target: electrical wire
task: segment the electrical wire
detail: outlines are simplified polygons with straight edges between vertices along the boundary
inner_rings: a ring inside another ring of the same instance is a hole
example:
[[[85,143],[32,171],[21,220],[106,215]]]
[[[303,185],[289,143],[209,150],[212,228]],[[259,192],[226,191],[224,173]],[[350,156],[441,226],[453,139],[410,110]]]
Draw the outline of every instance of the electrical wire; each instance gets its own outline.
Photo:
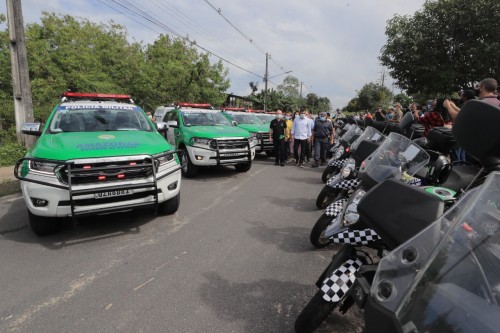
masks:
[[[108,0],[110,1],[124,10],[133,15],[134,16],[127,15],[122,11],[117,8],[104,3],[102,0],[97,0],[100,2],[122,14],[132,19],[136,22],[151,30],[151,28],[146,25],[138,20],[137,17],[139,17],[143,20],[153,25],[162,29],[195,47],[200,49],[217,58],[224,62],[250,74],[254,75],[260,78],[263,78],[263,76],[255,73],[247,69],[242,67],[227,59],[215,53],[200,45],[194,41],[189,40],[189,38],[182,35],[173,29],[156,19],[139,8],[133,4],[126,0],[123,0],[120,2],[116,0]],[[156,32],[158,31],[152,30]]]

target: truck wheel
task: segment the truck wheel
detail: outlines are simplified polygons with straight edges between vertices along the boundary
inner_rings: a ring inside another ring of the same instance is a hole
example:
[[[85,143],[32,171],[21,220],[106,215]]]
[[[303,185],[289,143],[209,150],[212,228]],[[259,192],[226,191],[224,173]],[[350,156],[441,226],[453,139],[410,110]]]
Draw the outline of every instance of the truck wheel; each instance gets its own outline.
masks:
[[[271,157],[274,156],[274,151],[273,151],[267,150],[269,151],[265,151],[265,153],[267,157]]]
[[[181,168],[182,175],[187,178],[191,178],[195,177],[198,173],[198,166],[194,165],[191,161],[188,152],[186,148],[183,148],[182,151],[183,151],[182,158],[182,162],[185,166]]]
[[[33,214],[28,210],[29,221],[31,229],[36,235],[40,236],[44,236],[49,235],[55,233],[61,229],[62,225],[62,221],[56,218],[39,216]]]
[[[237,164],[235,165],[235,169],[239,172],[246,172],[250,170],[251,168],[252,163],[250,161],[249,163],[245,163]]]
[[[312,332],[319,327],[324,320],[335,307],[338,303],[328,302],[323,299],[323,293],[319,290],[313,297],[302,311],[296,320],[294,326],[295,332],[300,333],[308,333]]]
[[[180,191],[176,196],[170,199],[159,204],[158,209],[158,213],[161,215],[169,215],[174,214],[178,210],[180,203]]]

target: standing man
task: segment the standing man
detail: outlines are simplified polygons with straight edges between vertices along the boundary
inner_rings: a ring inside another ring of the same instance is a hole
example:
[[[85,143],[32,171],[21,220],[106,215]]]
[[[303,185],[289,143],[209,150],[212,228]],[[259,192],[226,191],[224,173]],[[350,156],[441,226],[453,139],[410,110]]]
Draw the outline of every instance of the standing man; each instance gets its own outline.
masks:
[[[500,102],[498,99],[496,94],[498,85],[497,81],[493,78],[487,78],[478,83],[479,96],[479,100],[481,100],[489,104],[493,105],[497,107],[500,107]]]
[[[275,165],[279,165],[284,166],[286,161],[285,141],[285,137],[286,123],[283,119],[283,115],[281,110],[277,110],[276,114],[276,118],[271,121],[270,126],[270,130],[269,134],[271,143],[274,143]]]
[[[314,144],[314,162],[311,167],[318,167],[319,165],[323,166],[326,161],[326,156],[329,146],[333,144],[334,137],[334,133],[332,123],[326,120],[327,112],[320,112],[319,117],[317,117],[314,123],[314,127],[312,136]]]
[[[293,139],[291,135],[291,130],[293,125],[292,116],[292,112],[288,111],[285,116],[286,127],[285,132],[285,143],[286,159],[288,163],[291,159],[291,157],[293,150],[293,146],[291,146],[293,141],[292,139]]]
[[[403,117],[403,113],[401,109],[401,104],[398,102],[397,101],[394,105],[395,108],[393,116],[391,120],[391,121],[396,122],[400,122]]]
[[[304,161],[305,163],[309,163],[310,161],[311,153],[312,139],[310,141],[306,143],[305,155],[305,159]],[[308,119],[310,121],[311,127],[311,131],[314,126],[314,122],[313,118],[312,113],[305,109],[306,119]]]
[[[291,133],[294,139],[294,155],[297,167],[303,167],[306,149],[306,144],[309,144],[311,142],[312,130],[312,125],[310,119],[306,118],[306,114],[305,110],[301,110],[299,117],[296,117],[293,124]],[[300,157],[299,158],[298,151],[299,145],[301,149]]]

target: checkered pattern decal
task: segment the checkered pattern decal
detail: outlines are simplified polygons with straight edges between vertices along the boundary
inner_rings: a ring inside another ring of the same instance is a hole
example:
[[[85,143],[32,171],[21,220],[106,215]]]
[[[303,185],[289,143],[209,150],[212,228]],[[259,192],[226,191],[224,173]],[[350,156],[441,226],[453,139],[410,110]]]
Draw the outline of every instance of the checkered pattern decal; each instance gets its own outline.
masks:
[[[328,216],[332,217],[336,217],[339,213],[343,211],[345,203],[346,204],[348,200],[349,199],[343,199],[336,201],[329,205],[326,209],[325,214]]]
[[[374,230],[368,228],[361,230],[345,230],[335,235],[330,238],[334,243],[341,244],[362,245],[366,245],[372,242],[379,240],[380,238]]]
[[[345,158],[343,159],[336,160],[330,161],[329,160],[328,166],[339,167],[339,168],[342,167],[347,159]]]
[[[406,183],[412,186],[422,186],[422,180],[420,178],[412,177],[411,179],[405,180],[403,181]]]
[[[360,184],[361,180],[357,178],[354,179],[346,180],[344,180],[336,184],[331,186],[332,188],[337,189],[350,189],[354,188]]]
[[[322,285],[321,290],[324,293],[323,298],[325,301],[330,302],[337,303],[344,297],[351,287],[356,279],[355,272],[362,266],[362,262],[358,259],[349,259],[333,272],[332,276],[329,277],[324,280]]]

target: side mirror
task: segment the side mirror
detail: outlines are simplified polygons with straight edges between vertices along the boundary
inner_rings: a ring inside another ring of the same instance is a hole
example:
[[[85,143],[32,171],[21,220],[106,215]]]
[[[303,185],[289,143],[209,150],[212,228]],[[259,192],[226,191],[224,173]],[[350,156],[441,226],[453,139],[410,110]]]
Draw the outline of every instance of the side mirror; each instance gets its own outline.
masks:
[[[237,126],[238,125],[237,121],[233,120],[232,122],[233,126]]]
[[[172,121],[168,121],[167,123],[168,127],[178,127],[178,122],[174,120]]]
[[[164,122],[157,122],[156,124],[155,122],[156,129],[157,127],[158,132],[163,133],[167,131],[168,131],[168,124]]]
[[[41,128],[42,128],[41,123],[23,123],[21,128],[21,132],[24,134],[28,135],[41,136],[42,133]]]

